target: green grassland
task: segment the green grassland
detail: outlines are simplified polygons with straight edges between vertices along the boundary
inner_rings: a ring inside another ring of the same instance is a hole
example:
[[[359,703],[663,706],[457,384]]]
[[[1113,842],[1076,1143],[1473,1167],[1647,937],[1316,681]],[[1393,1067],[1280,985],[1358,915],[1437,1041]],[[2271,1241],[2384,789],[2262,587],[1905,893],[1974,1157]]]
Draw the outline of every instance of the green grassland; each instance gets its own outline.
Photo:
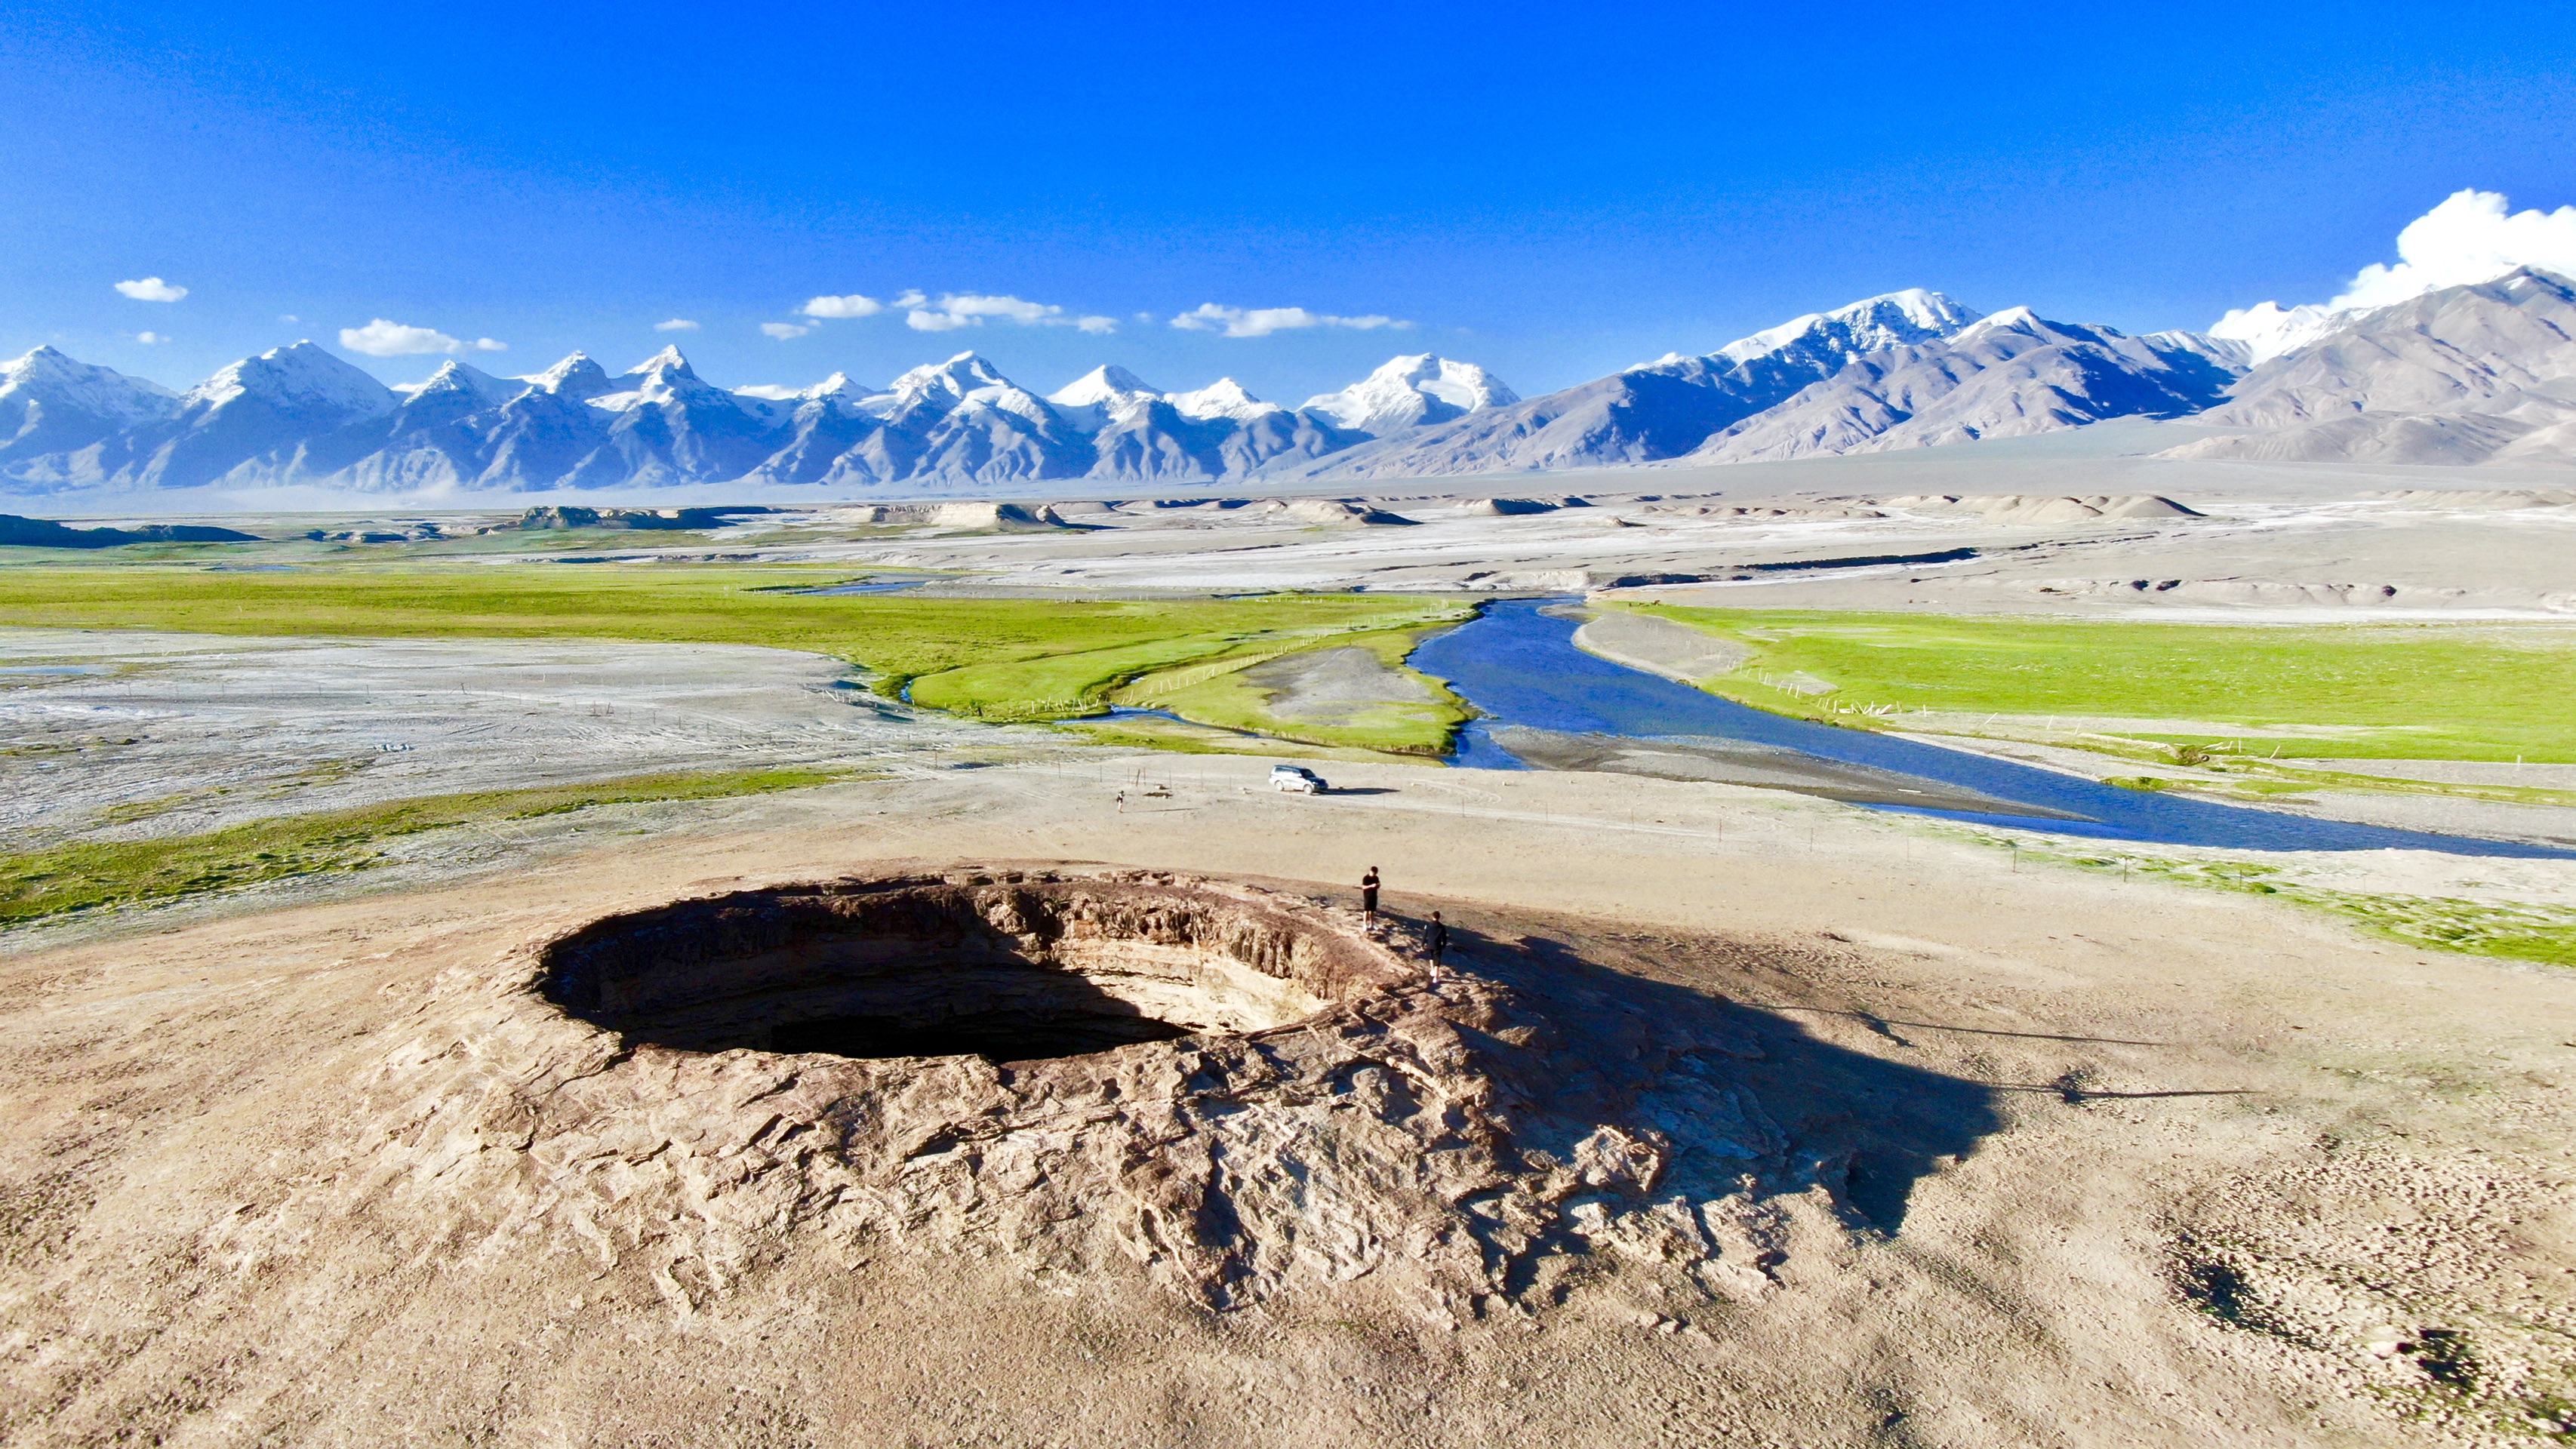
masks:
[[[1417,756],[1445,756],[1456,729],[1471,717],[1471,710],[1440,681],[1409,668],[1404,660],[1437,625],[1428,627],[1343,634],[1328,641],[1334,647],[1355,647],[1369,650],[1381,666],[1419,684],[1429,698],[1417,701],[1388,700],[1362,703],[1337,720],[1300,719],[1276,713],[1271,706],[1280,691],[1244,679],[1245,671],[1294,651],[1266,640],[1190,666],[1148,673],[1115,691],[1111,698],[1121,705],[1163,709],[1208,726],[1333,748],[1355,748]]]
[[[714,799],[794,789],[851,778],[847,773],[812,768],[652,775],[590,784],[434,796],[320,813],[280,817],[190,836],[76,843],[30,852],[0,853],[0,927],[117,905],[152,903],[326,871],[364,869],[381,862],[385,842],[400,836],[455,826],[525,820],[612,804]]]
[[[2015,737],[2050,716],[2110,716],[2317,733],[2263,742],[2296,757],[2576,762],[2576,627],[2547,624],[2210,625],[1762,610],[1718,610],[1639,604],[1631,607],[1743,644],[1754,652],[1748,663],[1701,686],[1751,706],[1861,727],[1906,726],[1909,712],[2001,716],[1977,731]],[[2160,731],[2056,740],[2149,760],[2199,752],[2250,753],[2254,746],[2228,734]],[[1831,693],[1800,693],[1799,674],[1832,686]]]
[[[572,638],[759,645],[839,656],[873,673],[878,690],[979,719],[1030,720],[1097,714],[1108,691],[1144,674],[1250,649],[1308,647],[1464,615],[1455,603],[1410,597],[1333,595],[1136,601],[924,598],[905,594],[822,596],[798,591],[845,580],[848,571],[773,565],[583,565],[337,566],[258,574],[183,567],[36,565],[0,568],[0,625],[99,628],[133,627],[265,636]],[[1418,739],[1417,731],[1386,743],[1401,747]]]
[[[2412,946],[2576,968],[2576,909],[2527,903],[2338,890],[2297,881],[2282,867],[2245,861],[2181,859],[2096,849],[2077,851],[2061,840],[2043,843],[2023,839],[2016,845],[2023,858],[2053,861],[2095,871],[2117,871],[2207,888],[2274,897],[2335,914],[2369,932]]]

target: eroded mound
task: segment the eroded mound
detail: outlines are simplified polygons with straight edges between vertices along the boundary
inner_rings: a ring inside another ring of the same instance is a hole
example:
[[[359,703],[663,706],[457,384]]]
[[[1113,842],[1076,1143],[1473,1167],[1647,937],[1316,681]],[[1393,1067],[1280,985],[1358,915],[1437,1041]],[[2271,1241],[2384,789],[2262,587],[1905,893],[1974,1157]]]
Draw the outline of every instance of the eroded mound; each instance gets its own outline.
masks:
[[[547,949],[543,992],[571,1014],[644,1043],[702,1052],[737,1048],[869,1058],[975,1055],[1002,1062],[1071,1056],[1193,1034],[1236,1035],[1311,1018],[1344,999],[1388,986],[1410,973],[1383,949],[1251,897],[1154,884],[1012,873],[751,891],[602,921]]]
[[[496,974],[443,979],[359,1086],[368,1171],[341,1179],[399,1217],[449,1223],[465,1256],[579,1250],[606,1272],[644,1274],[683,1318],[802,1243],[857,1261],[888,1250],[1005,1258],[1050,1283],[1154,1281],[1216,1308],[1302,1292],[1370,1292],[1449,1321],[1556,1298],[1609,1262],[1649,1272],[1681,1299],[1766,1294],[1801,1243],[1896,1227],[1911,1182],[1993,1125],[1983,1089],[1817,1045],[1709,994],[1641,980],[1528,940],[1461,935],[1459,958],[1435,985],[1401,926],[1372,935],[1352,912],[1246,885],[1145,872],[1063,870],[965,872],[751,891],[611,917],[509,957]]]

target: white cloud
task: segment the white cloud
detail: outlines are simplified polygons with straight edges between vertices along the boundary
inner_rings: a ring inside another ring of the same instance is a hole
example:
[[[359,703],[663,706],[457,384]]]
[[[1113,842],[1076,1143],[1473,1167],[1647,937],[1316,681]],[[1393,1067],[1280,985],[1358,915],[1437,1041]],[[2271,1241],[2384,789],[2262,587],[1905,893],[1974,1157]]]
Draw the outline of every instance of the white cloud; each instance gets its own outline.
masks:
[[[884,305],[875,299],[859,294],[849,294],[840,296],[822,295],[813,297],[799,309],[801,315],[821,319],[851,319],[872,316],[884,310]]]
[[[1170,326],[1184,330],[1219,332],[1228,337],[1247,338],[1264,337],[1280,331],[1325,327],[1363,330],[1412,328],[1415,323],[1375,314],[1351,317],[1315,313],[1301,307],[1243,309],[1207,303],[1170,319]]]
[[[760,324],[760,331],[768,337],[779,340],[786,340],[803,336],[815,330],[812,326],[778,322]]]
[[[653,330],[660,332],[692,332],[700,330],[700,324],[693,320],[675,317],[653,325]]]
[[[135,334],[135,340],[139,343],[146,345],[155,345],[165,343],[171,340],[169,336],[152,331],[147,330]]]
[[[135,280],[118,281],[114,285],[115,290],[130,299],[157,302],[175,302],[188,295],[189,288],[168,283],[158,276]]]
[[[1007,295],[945,294],[932,298],[916,289],[898,295],[892,304],[905,309],[908,327],[923,332],[942,332],[983,325],[989,319],[1006,321],[1022,326],[1073,327],[1088,334],[1115,333],[1118,324],[1115,318],[1099,315],[1067,315],[1061,306],[1033,302]]]
[[[2533,209],[2511,214],[2504,194],[2463,188],[2402,229],[2397,238],[2398,264],[2366,266],[2330,305],[2336,308],[2368,308],[2389,305],[2441,288],[2487,281],[2525,265],[2576,277],[2576,206],[2562,206],[2551,213]]]
[[[471,351],[495,352],[508,350],[505,344],[486,337],[467,342],[429,328],[405,325],[378,317],[362,328],[342,328],[339,333],[340,345],[347,350],[375,357],[388,357],[440,353],[453,354]]]
[[[292,314],[281,314],[278,320],[282,323],[289,324],[295,324],[300,322],[300,318],[296,315]]]

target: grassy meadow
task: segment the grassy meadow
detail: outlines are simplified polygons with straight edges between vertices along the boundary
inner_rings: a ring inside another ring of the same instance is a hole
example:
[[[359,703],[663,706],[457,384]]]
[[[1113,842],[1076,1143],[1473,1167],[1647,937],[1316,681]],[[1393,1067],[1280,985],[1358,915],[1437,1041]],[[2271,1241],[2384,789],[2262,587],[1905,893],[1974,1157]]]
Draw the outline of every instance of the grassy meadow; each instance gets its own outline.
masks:
[[[156,629],[262,636],[569,638],[757,645],[834,655],[871,672],[879,691],[976,719],[1039,720],[1099,714],[1109,691],[1139,677],[1221,657],[1296,650],[1465,616],[1454,602],[1409,597],[1340,595],[1132,601],[925,598],[908,594],[822,596],[800,591],[847,580],[849,570],[774,565],[318,566],[262,573],[182,567],[36,564],[0,569],[0,625]],[[1418,748],[1427,736],[1409,720],[1387,738],[1335,741],[1369,747]]]
[[[1328,720],[1283,716],[1272,708],[1276,691],[1245,679],[1247,670],[1309,647],[1262,641],[1205,662],[1143,675],[1109,695],[1115,704],[1162,709],[1204,724],[1332,748],[1358,748],[1398,754],[1445,756],[1455,731],[1472,713],[1442,682],[1406,667],[1405,658],[1436,626],[1342,634],[1328,640],[1329,646],[1365,648],[1381,667],[1418,682],[1429,697],[1419,701],[1379,701],[1353,708],[1345,718]]]
[[[2208,625],[1897,614],[1707,609],[1635,604],[1638,609],[1749,647],[1752,659],[1700,686],[1753,707],[1864,726],[1927,727],[1917,714],[1943,715],[1942,730],[2117,748],[2124,742],[2165,754],[2279,752],[2307,758],[2576,762],[2576,627],[2548,624]],[[2055,720],[2090,717],[2129,721],[2086,738],[2055,738]]]
[[[810,768],[652,775],[587,784],[432,796],[319,813],[286,816],[194,835],[70,843],[36,851],[0,852],[0,927],[117,905],[146,904],[330,871],[365,869],[379,862],[390,838],[457,826],[532,819],[605,805],[723,798],[802,788],[849,778],[846,773]]]

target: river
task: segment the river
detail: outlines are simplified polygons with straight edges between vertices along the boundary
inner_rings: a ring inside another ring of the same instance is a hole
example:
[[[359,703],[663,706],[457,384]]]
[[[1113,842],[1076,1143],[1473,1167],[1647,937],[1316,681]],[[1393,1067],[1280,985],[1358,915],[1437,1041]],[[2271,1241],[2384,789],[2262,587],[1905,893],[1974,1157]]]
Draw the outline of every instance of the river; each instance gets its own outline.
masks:
[[[2576,850],[2342,822],[2106,785],[2096,781],[1897,737],[1772,714],[1586,653],[1570,642],[1579,622],[1548,610],[1569,600],[1523,599],[1494,602],[1470,622],[1425,641],[1409,659],[1414,666],[1440,679],[1487,716],[1464,731],[1453,764],[1491,768],[1527,768],[1495,739],[1518,727],[1569,735],[1660,741],[1742,742],[1912,778],[2054,813],[2046,816],[1873,804],[1875,808],[2099,839],[2266,850],[2429,850],[2459,855],[2576,858]]]

